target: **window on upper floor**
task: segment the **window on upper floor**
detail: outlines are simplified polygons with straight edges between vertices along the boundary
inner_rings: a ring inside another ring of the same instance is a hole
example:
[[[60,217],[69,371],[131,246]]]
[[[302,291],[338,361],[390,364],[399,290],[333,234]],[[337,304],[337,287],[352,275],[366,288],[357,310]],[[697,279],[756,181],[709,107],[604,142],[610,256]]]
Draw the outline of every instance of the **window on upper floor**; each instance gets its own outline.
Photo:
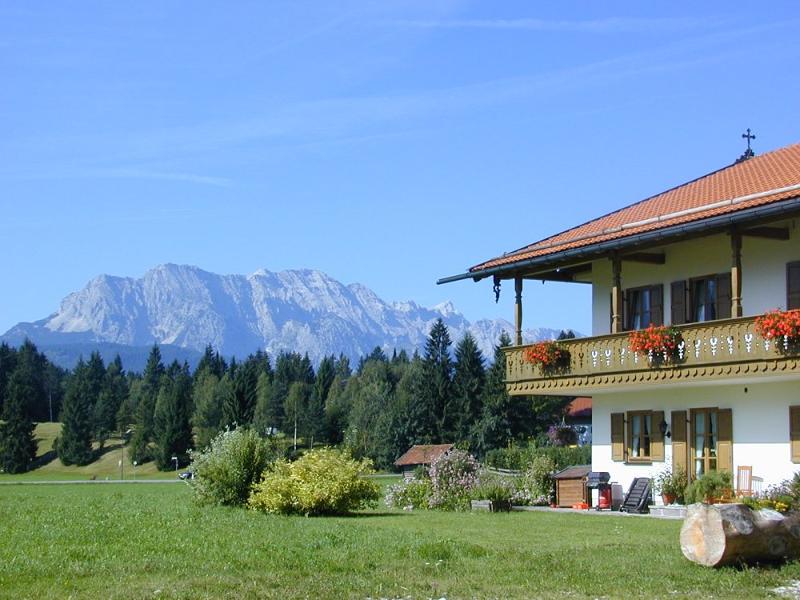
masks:
[[[657,325],[663,324],[663,285],[657,285],[628,289],[625,295],[625,317],[624,321],[626,330],[633,330],[645,328],[652,324]]]
[[[699,322],[730,318],[731,314],[731,281],[730,272],[674,282],[671,287],[671,321],[674,325],[690,322]]]
[[[787,310],[800,309],[800,261],[795,261],[787,264],[787,305]]]

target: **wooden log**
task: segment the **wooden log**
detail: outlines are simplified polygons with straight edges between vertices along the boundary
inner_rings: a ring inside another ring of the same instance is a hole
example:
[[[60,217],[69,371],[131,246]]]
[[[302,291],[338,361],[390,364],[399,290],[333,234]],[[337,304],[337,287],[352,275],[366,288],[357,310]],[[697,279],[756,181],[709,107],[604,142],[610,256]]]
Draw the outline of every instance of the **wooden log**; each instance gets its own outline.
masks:
[[[697,503],[689,506],[680,534],[681,549],[686,558],[701,565],[715,567],[733,564],[780,561],[800,557],[800,513],[785,515],[773,510],[764,509],[755,511],[743,504],[706,505]]]

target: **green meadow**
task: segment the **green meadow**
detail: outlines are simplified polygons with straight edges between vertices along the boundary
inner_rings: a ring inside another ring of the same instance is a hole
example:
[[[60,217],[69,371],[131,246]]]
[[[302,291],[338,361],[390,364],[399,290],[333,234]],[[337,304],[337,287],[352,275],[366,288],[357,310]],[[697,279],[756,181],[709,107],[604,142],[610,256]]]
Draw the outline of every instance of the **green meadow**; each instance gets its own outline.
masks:
[[[84,485],[0,485],[0,596],[7,598],[561,598],[631,597],[668,598],[697,597],[734,598],[769,597],[773,588],[800,578],[800,563],[780,567],[709,570],[689,563],[681,556],[678,541],[680,522],[644,518],[522,512],[508,514],[376,511],[340,518],[277,517],[239,509],[195,506],[186,484],[92,484]]]

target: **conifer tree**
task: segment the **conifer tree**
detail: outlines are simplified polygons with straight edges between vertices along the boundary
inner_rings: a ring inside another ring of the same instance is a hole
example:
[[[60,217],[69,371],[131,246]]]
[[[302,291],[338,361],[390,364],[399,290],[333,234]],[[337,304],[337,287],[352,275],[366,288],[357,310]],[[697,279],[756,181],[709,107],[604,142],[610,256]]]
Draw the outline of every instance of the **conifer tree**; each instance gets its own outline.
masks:
[[[258,376],[258,367],[251,356],[244,363],[236,368],[232,382],[232,393],[228,395],[223,403],[223,422],[230,427],[251,425],[253,419],[256,403]]]
[[[0,414],[1,416],[7,393],[7,384],[16,366],[16,350],[10,347],[6,342],[0,343]]]
[[[162,378],[162,384],[159,390],[155,407],[154,416],[155,457],[157,466],[160,470],[168,470],[175,466],[172,457],[177,457],[179,466],[188,464],[188,453],[192,445],[192,435],[190,421],[189,409],[191,402],[191,379],[188,366],[184,366],[172,377],[166,376]]]
[[[219,380],[213,372],[204,369],[196,376],[192,393],[194,408],[192,423],[196,430],[196,445],[199,450],[205,448],[221,429],[222,409],[222,399],[218,389]]]
[[[480,455],[491,449],[505,446],[513,440],[524,440],[531,434],[534,421],[533,404],[529,396],[509,396],[505,387],[506,365],[503,348],[511,345],[511,339],[504,330],[495,349],[494,363],[488,370],[483,400],[484,408],[481,420],[474,429],[475,447]]]
[[[59,458],[64,465],[86,465],[93,461],[94,455],[92,448],[93,412],[91,397],[92,390],[88,365],[81,358],[76,366],[68,383],[62,411],[62,427],[57,446],[57,451]]]
[[[0,469],[7,473],[19,473],[27,471],[35,458],[37,446],[33,433],[35,425],[30,416],[31,410],[29,402],[31,398],[35,398],[38,393],[37,375],[35,371],[35,363],[22,355],[6,383],[6,395],[2,413],[3,420],[0,424]]]
[[[158,345],[154,344],[150,352],[142,378],[142,384],[141,393],[135,416],[135,429],[131,445],[130,460],[141,463],[153,459],[150,450],[150,445],[153,440],[153,420],[156,401],[162,377],[165,373],[165,369],[161,360],[161,354]]]
[[[440,317],[432,327],[426,344],[423,362],[423,378],[420,393],[423,400],[427,403],[430,414],[430,422],[426,424],[427,432],[433,442],[439,443],[450,441],[444,438],[447,434],[446,427],[449,417],[447,410],[451,403],[453,366],[450,355],[451,342],[448,330]]]
[[[448,423],[449,437],[454,441],[466,440],[473,425],[480,419],[482,411],[482,397],[485,380],[484,360],[475,340],[468,331],[457,345],[455,351],[456,360],[454,369],[453,384],[453,392],[450,406],[446,412],[449,418]]]

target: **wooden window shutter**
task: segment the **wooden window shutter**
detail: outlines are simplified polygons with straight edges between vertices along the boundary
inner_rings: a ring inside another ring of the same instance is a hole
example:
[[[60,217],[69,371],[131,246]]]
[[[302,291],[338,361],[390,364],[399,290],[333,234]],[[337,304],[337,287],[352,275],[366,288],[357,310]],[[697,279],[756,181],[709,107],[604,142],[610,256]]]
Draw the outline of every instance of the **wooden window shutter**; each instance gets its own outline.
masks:
[[[624,461],[625,457],[624,415],[624,413],[611,413],[611,441],[612,461]]]
[[[686,323],[687,319],[686,310],[686,280],[682,280],[671,283],[671,325],[678,325]]]
[[[800,309],[800,261],[787,263],[787,310]]]
[[[790,406],[790,435],[791,461],[794,463],[800,463],[800,406]]]
[[[731,275],[729,271],[716,276],[716,317],[719,319],[731,318],[731,302],[732,292]]]
[[[681,468],[686,474],[688,471],[687,420],[687,413],[685,410],[671,411],[672,469],[675,471]]]
[[[733,473],[732,424],[732,409],[720,409],[718,412],[718,429],[717,452],[717,470]]]
[[[663,316],[663,285],[657,285],[650,288],[650,299],[651,323],[657,326],[663,325],[664,321]]]
[[[664,419],[664,411],[652,411],[651,424],[652,429],[651,438],[651,461],[665,461],[664,444],[663,436],[660,430],[660,425]]]

